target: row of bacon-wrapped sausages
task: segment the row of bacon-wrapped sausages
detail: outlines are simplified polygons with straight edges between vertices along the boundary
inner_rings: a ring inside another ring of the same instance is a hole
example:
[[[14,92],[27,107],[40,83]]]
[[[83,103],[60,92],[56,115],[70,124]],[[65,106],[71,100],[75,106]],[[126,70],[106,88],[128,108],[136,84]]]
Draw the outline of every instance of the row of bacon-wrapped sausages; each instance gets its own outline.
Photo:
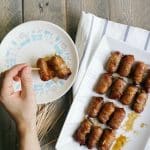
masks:
[[[148,71],[148,74],[144,82],[144,87],[146,91],[149,91],[150,89],[150,70],[148,69],[148,65],[141,61],[135,62],[135,59],[133,55],[124,55],[121,53],[117,51],[113,52],[112,52],[110,57],[108,58],[105,69],[106,69],[107,72],[112,74],[117,72],[120,76],[127,77],[133,78],[132,79],[134,84],[140,84],[143,80],[145,76],[145,75]]]
[[[127,83],[123,78],[118,77],[114,79],[113,79],[112,75],[108,73],[103,73],[97,85],[96,86],[96,92],[100,94],[103,94],[108,93],[108,97],[112,99],[118,99],[122,104],[127,105],[132,105],[132,109],[136,112],[139,113],[143,111],[147,100],[148,96],[147,92],[141,88],[142,87],[136,85],[128,84]]]
[[[102,97],[93,97],[91,101],[87,110],[87,113],[89,117],[95,118],[97,117],[100,122],[100,123],[105,124],[107,124],[110,128],[117,129],[118,129],[121,123],[125,117],[126,112],[125,112],[124,108],[120,108],[115,106],[113,102],[105,102],[104,104],[104,101]]]
[[[110,102],[105,102],[104,104],[104,101],[102,97],[93,97],[87,109],[87,112],[88,118],[98,118],[99,122],[103,124],[107,124],[110,128],[105,128],[104,130],[99,126],[94,125],[94,123],[90,121],[92,120],[86,118],[80,125],[76,132],[75,133],[75,137],[76,141],[80,143],[80,145],[85,145],[90,149],[96,146],[97,144],[98,149],[101,150],[108,150],[112,144],[115,139],[115,129],[118,129],[120,126],[125,117],[126,113],[124,109],[115,106],[114,103]]]
[[[75,134],[75,138],[80,144],[81,145],[85,145],[89,148],[87,149],[93,149],[91,148],[96,147],[100,150],[109,150],[115,139],[115,130],[109,129],[110,128],[105,128],[104,130],[99,126],[97,126],[93,125],[89,119],[84,119],[81,123]]]

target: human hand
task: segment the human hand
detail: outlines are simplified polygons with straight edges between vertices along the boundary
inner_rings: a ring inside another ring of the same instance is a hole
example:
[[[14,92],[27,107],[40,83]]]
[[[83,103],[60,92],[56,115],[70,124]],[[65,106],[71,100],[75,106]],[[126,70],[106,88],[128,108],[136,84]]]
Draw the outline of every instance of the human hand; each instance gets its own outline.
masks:
[[[36,108],[35,96],[34,92],[32,88],[32,81],[31,72],[31,68],[25,64],[19,64],[8,70],[4,73],[3,74],[1,78],[0,91],[0,101],[16,122],[19,130],[23,130],[32,128],[36,128]],[[13,87],[13,81],[20,81],[22,90],[20,91],[14,92]]]
[[[40,150],[40,146],[37,135],[36,128],[36,108],[35,95],[32,86],[31,68],[25,64],[21,64],[15,66],[9,70],[2,74],[1,78],[0,79],[0,103],[2,103],[6,109],[14,119],[16,121],[19,134],[20,138],[20,150],[34,150],[32,149]],[[20,81],[21,83],[21,91],[14,92],[13,85],[13,81]]]

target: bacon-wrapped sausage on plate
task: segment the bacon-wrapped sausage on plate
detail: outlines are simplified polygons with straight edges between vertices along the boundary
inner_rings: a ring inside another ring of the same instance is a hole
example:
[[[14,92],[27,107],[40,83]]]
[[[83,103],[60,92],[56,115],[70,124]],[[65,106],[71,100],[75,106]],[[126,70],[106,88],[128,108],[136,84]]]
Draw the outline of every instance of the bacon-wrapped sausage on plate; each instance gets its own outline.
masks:
[[[46,81],[50,80],[50,79],[54,78],[55,74],[53,70],[52,71],[51,67],[48,67],[48,65],[46,61],[45,62],[44,58],[39,58],[37,61],[37,67],[40,69],[39,72],[41,80]]]
[[[103,131],[101,127],[97,126],[93,126],[91,130],[91,134],[90,132],[87,144],[87,146],[90,150],[91,149],[96,146],[101,136]]]
[[[89,134],[92,126],[92,124],[88,119],[84,119],[86,120],[83,120],[83,122],[81,122],[80,126],[77,130],[75,134],[75,138],[77,142],[78,141],[80,144],[81,145],[85,145],[86,143],[87,138],[87,134]]]
[[[52,66],[52,68],[55,72],[56,76],[61,79],[68,79],[68,78],[71,74],[71,70],[70,69],[66,64],[64,60],[63,60],[61,56],[57,55],[55,55],[51,57],[49,61],[48,59],[48,64],[51,68]]]
[[[119,67],[118,72],[120,75],[121,76],[127,77],[130,73],[132,66],[134,62],[134,56],[132,55],[124,55],[121,60]]]
[[[111,102],[107,102],[104,104],[103,105],[98,116],[99,121],[102,123],[106,123],[109,119],[111,115],[114,111],[115,109],[115,105]]]
[[[133,85],[128,85],[128,86],[123,93],[123,94],[120,100],[122,104],[123,103],[125,105],[130,105],[134,99],[135,96],[138,90],[138,87],[137,87]]]
[[[107,92],[112,83],[112,75],[108,73],[104,73],[104,75],[103,73],[99,80],[97,85],[96,86],[96,92],[100,94],[103,94]]]
[[[115,110],[112,115],[108,123],[109,126],[114,129],[118,129],[120,126],[125,117],[126,113],[124,109],[122,108],[120,108],[116,107]]]
[[[106,129],[108,128],[104,129],[102,136],[101,136],[98,148],[98,150],[108,150],[112,147],[111,146],[113,143],[115,139],[115,131],[111,129]]]
[[[132,108],[135,112],[140,113],[144,110],[145,105],[148,98],[148,94],[143,90],[141,90],[137,95],[137,97],[136,97],[134,102],[133,103]]]
[[[122,54],[118,51],[114,51],[116,52],[112,52],[111,55],[107,61],[106,67],[106,71],[110,73],[113,73],[117,71],[120,61],[122,57]]]
[[[93,117],[94,118],[95,116],[96,118],[99,112],[101,107],[102,107],[103,103],[104,102],[102,97],[93,97],[91,102],[90,103],[88,107],[87,112],[89,116],[89,117]]]
[[[120,99],[120,98],[122,95],[126,85],[126,80],[125,82],[122,78],[118,78],[116,79],[115,79],[114,83],[112,85],[111,90],[109,94],[109,98],[114,99]]]

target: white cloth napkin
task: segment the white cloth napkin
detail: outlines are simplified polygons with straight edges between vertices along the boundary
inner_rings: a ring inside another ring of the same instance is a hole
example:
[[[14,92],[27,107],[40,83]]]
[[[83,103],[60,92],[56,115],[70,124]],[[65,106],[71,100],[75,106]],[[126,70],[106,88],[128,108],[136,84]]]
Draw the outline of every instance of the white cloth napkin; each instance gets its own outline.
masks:
[[[80,67],[77,79],[75,84],[73,88],[73,92],[74,96],[75,96],[85,75],[88,66],[95,51],[103,36],[106,35],[115,39],[121,40],[124,41],[130,45],[139,49],[144,49],[142,50],[150,51],[150,32],[146,30],[139,28],[113,22],[106,19],[100,18],[92,14],[83,12],[80,21],[76,37],[76,45],[79,53],[80,63]],[[150,150],[150,142],[148,143],[146,147],[147,150],[149,149]]]

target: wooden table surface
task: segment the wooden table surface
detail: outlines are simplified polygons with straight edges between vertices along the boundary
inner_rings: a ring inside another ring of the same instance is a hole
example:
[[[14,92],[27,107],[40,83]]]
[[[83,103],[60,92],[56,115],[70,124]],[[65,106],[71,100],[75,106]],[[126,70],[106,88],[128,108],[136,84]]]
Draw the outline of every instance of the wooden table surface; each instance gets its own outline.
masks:
[[[98,16],[110,19],[117,22],[131,25],[141,27],[145,29],[150,30],[150,0],[0,0],[0,40],[2,40],[5,35],[14,27],[19,24],[31,20],[45,20],[50,21],[60,26],[67,31],[74,40],[80,16],[82,11],[94,13]],[[16,144],[17,139],[15,135],[16,135],[15,125],[3,108],[0,105],[0,150],[16,150]],[[45,150],[53,150],[54,146],[49,145],[49,147],[42,148]],[[60,127],[63,123],[64,119],[63,117]],[[68,101],[64,101],[65,104]]]

